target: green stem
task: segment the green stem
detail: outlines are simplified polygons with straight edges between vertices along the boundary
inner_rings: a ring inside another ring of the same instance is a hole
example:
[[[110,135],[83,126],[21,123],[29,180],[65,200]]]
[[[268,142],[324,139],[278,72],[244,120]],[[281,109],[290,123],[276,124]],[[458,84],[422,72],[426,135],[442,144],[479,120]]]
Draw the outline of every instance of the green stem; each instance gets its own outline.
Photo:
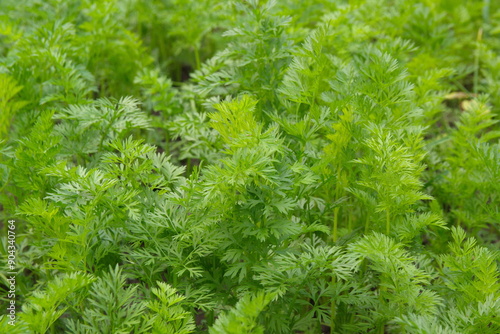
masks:
[[[176,288],[178,288],[178,278],[176,273],[174,271],[172,274],[173,286]]]
[[[386,212],[386,234],[389,235],[390,233],[390,213],[388,209]]]
[[[387,291],[386,287],[384,286],[380,286],[379,289],[379,295],[380,305],[383,305],[384,303],[383,293]],[[382,334],[386,333],[385,332],[385,323],[382,323],[379,329],[379,333]]]
[[[196,64],[196,68],[198,71],[201,67],[201,63],[200,59],[199,50],[196,46],[194,50]]]
[[[337,208],[334,208],[334,221],[332,233],[332,237],[334,242],[338,241],[337,240],[338,221],[338,217],[339,207],[335,207]]]
[[[364,258],[361,265],[361,277],[364,277],[367,270],[367,261],[369,261],[365,258]]]
[[[159,40],[158,45],[159,43],[159,57],[158,61],[159,65],[161,65],[162,61],[167,58],[166,53],[167,55],[166,48],[163,38],[159,37],[158,40]]]
[[[350,234],[352,231],[352,226],[353,216],[352,207],[349,211],[348,218],[348,230]]]
[[[336,312],[337,310],[336,304],[334,300],[332,300],[331,305],[331,318],[330,329],[330,333],[334,333],[335,325]],[[336,282],[335,277],[332,277],[332,285]]]
[[[480,54],[480,50],[481,44],[480,44],[482,37],[483,30],[484,29],[480,28],[477,35],[476,50],[475,58],[474,63],[474,84],[473,82],[474,88],[473,87],[474,94],[478,94],[479,78],[479,72]]]
[[[296,113],[295,111],[296,115],[298,115],[299,115],[299,114],[301,103],[299,103],[301,102],[297,103]]]
[[[460,212],[460,211],[463,207],[464,203],[464,201],[465,200],[461,199],[458,206],[457,211]],[[456,226],[459,227],[461,226],[461,223],[459,215],[456,215]]]
[[[368,232],[369,227],[370,219],[369,213],[367,211],[365,222],[365,226],[364,233],[367,234]]]
[[[334,242],[338,241],[337,240],[338,222],[339,210],[339,206],[338,206],[334,208],[334,221],[332,233],[332,237]],[[339,165],[337,169],[337,182],[335,190],[335,201],[338,201],[340,197],[341,190],[340,177],[341,170],[341,166]]]
[[[106,137],[110,132],[112,126],[116,120],[119,116],[118,108],[119,108],[118,102],[115,106],[115,109],[110,121],[106,127],[105,131],[101,133],[101,139],[99,145],[99,152],[102,151],[102,147],[106,138]]]
[[[212,326],[214,324],[215,320],[214,310],[213,309],[208,312],[208,313],[207,322],[209,326]]]
[[[338,228],[339,206],[334,208],[334,218],[332,234],[332,238],[334,243],[338,242],[337,241],[338,235],[337,236]],[[330,332],[332,333],[334,332],[337,307],[336,306],[335,300],[331,300],[331,317]],[[337,183],[335,193],[335,200],[338,201],[340,194],[340,178],[341,166],[338,166],[337,173]],[[336,278],[332,275],[331,283],[333,287],[336,282]]]
[[[165,148],[165,152],[166,156],[169,156],[170,154],[170,134],[168,130],[166,130],[165,133],[165,138],[166,136],[165,141],[166,141]]]
[[[191,173],[192,163],[191,158],[188,158],[187,161],[186,170],[186,174],[188,177]]]

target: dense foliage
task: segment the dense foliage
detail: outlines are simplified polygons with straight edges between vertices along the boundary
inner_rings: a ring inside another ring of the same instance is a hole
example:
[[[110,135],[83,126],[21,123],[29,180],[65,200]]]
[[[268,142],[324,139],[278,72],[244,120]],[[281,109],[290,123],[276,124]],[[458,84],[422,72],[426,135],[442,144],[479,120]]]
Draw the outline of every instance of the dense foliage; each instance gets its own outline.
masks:
[[[0,213],[2,219],[1,272],[7,267],[7,220],[17,221],[17,320],[13,327],[6,315],[8,276],[1,274],[0,333],[429,333],[500,333],[499,229],[500,213],[500,2],[484,0],[285,0],[281,1],[167,0],[1,0],[0,5]]]

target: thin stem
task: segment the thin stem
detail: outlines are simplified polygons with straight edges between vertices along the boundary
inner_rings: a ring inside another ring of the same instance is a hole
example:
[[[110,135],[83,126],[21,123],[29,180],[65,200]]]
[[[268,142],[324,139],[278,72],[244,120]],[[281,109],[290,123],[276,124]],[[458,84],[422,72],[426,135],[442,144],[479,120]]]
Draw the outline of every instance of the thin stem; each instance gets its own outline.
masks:
[[[365,226],[364,233],[367,234],[368,232],[369,227],[370,219],[369,213],[367,211],[365,222]]]
[[[389,235],[390,233],[390,213],[388,209],[386,212],[386,234]]]
[[[334,221],[332,233],[332,237],[334,242],[338,241],[337,240],[338,222],[339,210],[339,206],[334,207]],[[340,197],[341,188],[340,180],[341,166],[339,165],[337,169],[337,182],[335,190],[335,201],[338,201]]]
[[[115,109],[110,121],[106,127],[105,131],[101,133],[101,139],[99,145],[99,151],[102,151],[102,147],[106,138],[106,135],[109,134],[112,126],[118,117],[119,116],[119,112],[118,111],[119,107],[118,102],[115,106]]]
[[[166,53],[167,55],[166,49],[165,42],[164,44],[164,39],[160,37],[158,37],[159,42],[159,57],[158,62],[161,66],[161,64],[164,58],[166,58]]]
[[[338,206],[334,208],[334,219],[332,235],[333,242],[336,243],[338,237],[337,232],[338,234],[338,223],[339,211],[340,207]],[[337,307],[335,302],[332,298],[331,305],[331,317],[330,332],[332,333],[334,332]],[[338,166],[337,173],[337,183],[335,193],[335,200],[338,201],[340,194],[340,178],[341,166]],[[336,281],[336,277],[332,274],[331,285],[335,285]]]
[[[192,164],[191,158],[189,158],[187,159],[186,170],[186,175],[189,176],[191,174]]]
[[[170,134],[168,130],[166,130],[165,133],[165,142],[166,140],[165,149],[165,153],[168,157],[170,154],[170,144],[171,146],[170,139]]]
[[[299,115],[299,114],[301,103],[299,103],[301,102],[297,103],[296,113],[295,111],[296,115],[298,115]]]
[[[207,322],[209,326],[213,325],[215,320],[214,310],[213,309],[209,311],[208,314],[207,320],[208,320]]]
[[[338,227],[338,215],[339,209],[338,205],[335,209],[334,207],[334,221],[332,235],[333,241],[336,242],[338,237],[337,235]]]
[[[335,300],[332,299],[331,306],[331,318],[330,329],[330,333],[334,333],[335,325],[335,321],[337,308],[336,305]],[[335,282],[335,277],[332,277],[332,284],[336,283]]]
[[[480,53],[481,43],[483,30],[481,27],[478,31],[477,38],[476,47],[476,51],[474,63],[474,81],[473,86],[474,86],[473,90],[474,94],[478,94],[479,78],[479,73],[480,57]]]
[[[348,229],[349,233],[352,232],[352,226],[353,216],[353,212],[352,207],[349,211],[348,218]]]
[[[381,305],[385,304],[384,303],[383,293],[387,291],[386,287],[384,286],[380,286],[379,289],[379,300]],[[379,333],[382,334],[386,333],[385,332],[385,323],[382,323],[379,329]]]
[[[201,63],[200,58],[199,51],[198,47],[195,47],[194,52],[196,64],[196,68],[198,71],[201,67]]]

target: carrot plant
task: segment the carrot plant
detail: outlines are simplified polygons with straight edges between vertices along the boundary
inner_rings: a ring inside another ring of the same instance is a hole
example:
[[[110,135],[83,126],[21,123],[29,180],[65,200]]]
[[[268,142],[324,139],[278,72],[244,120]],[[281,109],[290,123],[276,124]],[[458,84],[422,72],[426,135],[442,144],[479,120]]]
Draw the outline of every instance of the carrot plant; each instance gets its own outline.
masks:
[[[500,4],[494,1],[323,0],[245,1],[4,0],[0,4],[0,137],[1,294],[0,333],[8,333],[448,333],[500,333],[499,229],[500,215],[500,131],[498,124],[500,105]]]

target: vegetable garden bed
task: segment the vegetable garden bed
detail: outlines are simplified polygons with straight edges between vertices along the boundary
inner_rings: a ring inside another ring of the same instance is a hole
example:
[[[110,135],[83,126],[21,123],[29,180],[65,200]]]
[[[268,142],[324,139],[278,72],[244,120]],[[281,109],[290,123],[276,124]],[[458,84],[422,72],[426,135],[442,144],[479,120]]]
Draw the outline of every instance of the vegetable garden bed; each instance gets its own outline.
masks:
[[[262,1],[184,0],[1,0],[0,5],[0,138],[1,294],[0,333],[236,333],[443,333],[500,334],[499,230],[500,216],[500,2],[485,0],[303,0]]]

